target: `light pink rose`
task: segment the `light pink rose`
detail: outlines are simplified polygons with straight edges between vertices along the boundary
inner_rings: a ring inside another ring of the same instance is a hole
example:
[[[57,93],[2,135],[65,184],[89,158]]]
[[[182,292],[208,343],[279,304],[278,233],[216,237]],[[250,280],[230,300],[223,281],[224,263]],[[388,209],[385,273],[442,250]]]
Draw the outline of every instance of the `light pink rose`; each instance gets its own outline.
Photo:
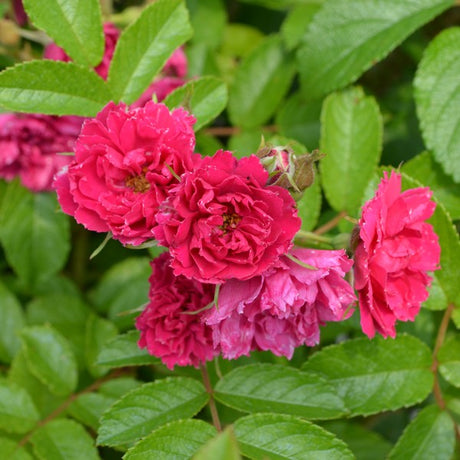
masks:
[[[154,232],[160,243],[168,247],[173,258],[172,265],[175,274],[214,284],[233,278],[246,280],[260,274],[278,261],[279,257],[290,249],[293,237],[299,229],[301,222],[297,215],[296,203],[286,189],[273,185],[266,185],[268,175],[257,157],[253,156],[238,160],[228,151],[218,151],[215,156],[204,158],[202,164],[194,170],[183,175],[180,183],[170,191],[170,195],[157,214],[158,227]]]
[[[355,253],[355,287],[358,291],[361,316],[361,325],[364,333],[372,338],[376,331],[385,337],[396,337],[395,325],[396,320],[413,321],[418,313],[422,302],[428,297],[427,288],[432,280],[425,272],[439,269],[440,249],[438,238],[431,225],[424,222],[434,213],[435,203],[430,200],[432,193],[428,188],[416,188],[401,192],[401,175],[392,172],[389,178],[386,172],[374,197],[363,206],[362,216],[359,222],[359,239]]]
[[[52,182],[54,174],[71,161],[72,157],[58,154],[65,152],[71,152],[82,125],[83,118],[70,116],[60,117],[41,115],[35,115],[6,113],[0,115],[0,177],[9,181],[18,176],[23,185],[33,191],[45,191],[52,190]]]
[[[99,232],[111,232],[114,238],[125,244],[138,245],[153,237],[153,229],[156,224],[155,217],[159,204],[165,199],[170,188],[179,182],[177,177],[190,170],[200,159],[199,154],[193,154],[195,139],[193,130],[194,118],[182,108],[170,112],[165,105],[151,101],[142,108],[127,110],[124,104],[117,105],[110,103],[93,119],[86,121],[76,143],[74,160],[67,169],[56,177],[55,185],[63,211],[71,215],[88,229]]]
[[[152,262],[153,273],[150,278],[150,300],[146,308],[136,320],[136,327],[141,333],[139,344],[140,348],[146,348],[150,354],[160,358],[165,365],[171,370],[176,365],[182,366],[191,365],[196,367],[217,355],[218,351],[213,345],[211,328],[203,323],[202,318],[203,313],[190,314],[198,311],[212,302],[214,294],[214,286],[202,284],[184,277],[174,275],[169,265],[170,259],[168,253],[164,253]]]
[[[218,308],[211,309],[205,315],[205,322],[213,327],[214,346],[221,348],[223,356],[230,359],[249,354],[250,350],[271,350],[275,355],[291,358],[295,348],[301,345],[313,346],[319,343],[320,335],[319,327],[329,321],[342,321],[352,314],[351,304],[356,300],[352,287],[343,277],[351,268],[353,262],[347,258],[344,250],[330,250],[295,249],[290,253],[300,261],[317,268],[314,270],[303,267],[284,256],[271,268],[262,274],[245,281],[231,279],[221,287],[218,299]]]
[[[110,65],[120,33],[116,26],[111,23],[105,23],[103,27],[105,40],[105,47],[103,57],[101,63],[94,69],[103,79],[107,78]],[[43,57],[46,59],[68,62],[72,59],[66,54],[64,50],[54,43],[47,45],[44,51]]]

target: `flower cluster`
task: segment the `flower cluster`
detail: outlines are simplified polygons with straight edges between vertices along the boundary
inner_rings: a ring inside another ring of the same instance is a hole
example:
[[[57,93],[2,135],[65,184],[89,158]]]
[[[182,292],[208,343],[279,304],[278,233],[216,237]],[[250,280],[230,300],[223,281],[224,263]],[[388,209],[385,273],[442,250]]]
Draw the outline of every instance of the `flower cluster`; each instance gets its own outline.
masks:
[[[156,240],[168,250],[153,261],[148,304],[135,322],[140,334],[139,346],[160,357],[166,366],[200,365],[218,355],[232,360],[255,350],[269,350],[277,355],[291,358],[296,347],[318,345],[321,325],[347,319],[352,315],[356,297],[348,276],[355,262],[355,285],[359,298],[363,331],[371,337],[376,332],[395,337],[395,320],[413,320],[426,296],[430,279],[426,272],[436,269],[439,263],[439,245],[431,226],[425,222],[435,209],[428,190],[420,188],[401,193],[401,176],[395,173],[384,178],[374,198],[365,204],[359,226],[359,237],[353,262],[344,249],[334,250],[300,248],[293,244],[302,224],[292,193],[297,194],[313,181],[315,154],[295,157],[291,151],[281,148],[269,149],[267,155],[251,155],[238,160],[231,151],[220,150],[208,158],[195,153],[194,118],[184,109],[169,110],[164,104],[151,101],[144,106],[135,108],[111,103],[94,119],[86,121],[75,146],[75,159],[56,178],[55,185],[62,209],[91,231],[109,232],[124,245],[138,245]],[[291,176],[285,185],[280,179],[284,173]]]
[[[72,152],[76,139],[80,132],[84,118],[72,116],[27,115],[23,114],[7,113],[0,115],[0,178],[10,181],[16,177],[20,178],[22,185],[35,192],[52,190],[53,176],[64,166],[69,164],[72,160],[71,156],[61,154]],[[183,51],[180,47],[172,55],[166,63],[161,73],[151,84],[138,100],[133,103],[131,107],[142,107],[155,96],[157,100],[162,100],[173,90],[184,84],[187,71],[187,61]],[[107,79],[111,61],[121,32],[111,23],[104,23],[105,49],[101,63],[94,69],[102,78]],[[50,43],[44,50],[43,58],[48,59],[67,62],[71,60],[64,50],[54,43]]]

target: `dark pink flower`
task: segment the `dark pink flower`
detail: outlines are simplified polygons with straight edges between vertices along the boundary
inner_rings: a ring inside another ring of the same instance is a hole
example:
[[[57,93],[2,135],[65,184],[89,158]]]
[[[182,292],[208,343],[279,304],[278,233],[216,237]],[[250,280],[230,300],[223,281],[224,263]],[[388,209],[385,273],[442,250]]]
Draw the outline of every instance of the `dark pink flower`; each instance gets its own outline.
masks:
[[[273,185],[266,185],[268,174],[255,156],[238,160],[228,151],[219,151],[212,157],[206,157],[200,166],[193,171],[183,175],[179,184],[171,190],[171,195],[162,206],[157,216],[159,226],[154,232],[160,243],[169,247],[173,258],[172,265],[175,275],[183,275],[203,282],[218,283],[233,278],[246,280],[260,274],[278,261],[279,257],[290,249],[293,237],[300,227],[295,202],[286,189]]]
[[[385,337],[395,337],[395,320],[413,321],[418,313],[422,302],[428,297],[427,288],[432,280],[425,272],[439,269],[440,249],[438,238],[431,225],[425,222],[434,213],[435,203],[430,200],[432,193],[428,188],[416,188],[401,192],[401,175],[392,172],[389,178],[386,172],[374,197],[364,205],[359,225],[359,239],[355,253],[355,287],[358,291],[361,316],[361,325],[365,334],[372,338],[376,331]]]
[[[271,350],[275,355],[291,358],[295,347],[302,345],[314,346],[319,343],[320,333],[319,326],[329,321],[340,321],[349,317],[353,311],[349,308],[356,299],[352,287],[343,277],[351,268],[353,262],[347,258],[344,250],[329,251],[325,250],[295,249],[291,254],[301,261],[316,268],[316,270],[306,268],[284,256],[279,260],[275,266],[262,274],[245,281],[231,279],[221,287],[218,299],[218,307],[208,311],[205,316],[205,322],[213,327],[214,346],[221,348],[223,356],[230,359],[249,354],[250,350]]]
[[[193,153],[195,142],[193,128],[194,118],[183,109],[177,109],[171,112],[166,106],[151,101],[142,108],[127,111],[124,104],[117,105],[110,103],[94,118],[85,122],[75,147],[75,158],[66,171],[57,176],[55,183],[59,201],[64,211],[90,230],[101,232],[111,232],[114,238],[125,244],[137,245],[153,237],[153,228],[156,224],[155,217],[159,204],[165,199],[170,188],[178,182],[177,177],[189,170],[200,160],[200,156]]]
[[[102,78],[107,79],[109,68],[120,33],[116,26],[111,23],[105,23],[103,27],[105,39],[105,45],[104,54],[101,63],[94,69]],[[64,50],[54,43],[51,43],[45,48],[43,56],[46,59],[66,62],[71,61],[71,58],[66,54]]]
[[[150,278],[150,300],[146,308],[136,320],[136,326],[141,332],[139,346],[147,349],[149,353],[160,358],[167,367],[172,370],[175,365],[183,366],[190,365],[197,367],[202,363],[211,359],[218,354],[218,350],[214,348],[211,328],[203,323],[202,318],[203,313],[197,312],[212,302],[214,294],[214,286],[202,284],[184,277],[174,275],[169,265],[170,259],[168,253],[164,253],[152,262],[153,273]]]
[[[43,191],[52,190],[52,182],[54,174],[71,161],[72,157],[58,154],[72,151],[77,137],[80,131],[83,118],[67,116],[63,117],[6,113],[0,115],[0,177],[9,181],[18,176],[23,185],[33,191]]]

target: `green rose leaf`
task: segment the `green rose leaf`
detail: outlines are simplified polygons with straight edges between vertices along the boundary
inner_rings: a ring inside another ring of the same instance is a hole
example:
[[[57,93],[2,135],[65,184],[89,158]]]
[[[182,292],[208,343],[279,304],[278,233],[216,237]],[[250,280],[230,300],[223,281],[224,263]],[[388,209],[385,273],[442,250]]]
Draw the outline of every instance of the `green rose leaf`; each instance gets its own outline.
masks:
[[[173,458],[177,460],[189,460],[199,448],[216,434],[216,429],[204,421],[192,419],[193,420],[180,420],[172,422],[159,428],[143,439],[127,452],[123,459],[126,460],[139,460],[164,459]]]
[[[69,343],[63,336],[50,326],[45,325],[41,326],[31,326],[22,330],[21,335],[23,342],[25,356],[31,372],[55,394],[59,396],[64,396],[68,395],[74,391],[77,385],[78,376],[76,360]]]
[[[211,459],[216,460],[241,460],[238,445],[232,427],[229,427],[215,437],[211,439],[204,445],[200,448],[198,452],[194,455],[192,460],[207,460]]]
[[[99,460],[100,458],[92,438],[80,424],[72,420],[66,419],[55,419],[41,427],[32,434],[31,441],[34,451],[38,458],[49,460]]]
[[[139,335],[139,331],[134,330],[118,336],[109,341],[103,346],[98,355],[97,364],[105,366],[116,367],[133,366],[155,364],[159,364],[159,359],[149,354],[146,349],[141,349],[138,345]]]
[[[18,333],[21,330],[25,323],[24,314],[21,305],[15,296],[0,282],[0,361],[6,362],[10,363],[20,346],[20,341]]]
[[[442,203],[453,220],[460,220],[460,184],[456,184],[450,176],[446,175],[438,163],[434,162],[433,155],[429,152],[425,152],[416,156],[402,166],[401,171],[415,179],[432,190],[435,198]]]
[[[194,32],[191,42],[203,44],[206,48],[213,49],[218,48],[222,41],[227,17],[226,6],[223,0],[188,0],[187,5],[190,12],[191,20],[191,24]]]
[[[182,106],[194,115],[197,121],[194,126],[194,130],[197,131],[215,118],[223,111],[226,106],[228,97],[227,88],[224,82],[214,77],[203,77],[192,80],[186,84],[178,88],[167,96],[163,102],[171,109]]]
[[[442,166],[446,174],[453,176],[456,183],[460,182],[460,115],[457,109],[460,102],[460,92],[458,85],[457,77],[460,71],[460,28],[456,27],[442,31],[428,46],[421,61],[414,81],[417,112],[421,122],[422,135],[427,146],[433,153],[434,157]]]
[[[366,338],[353,339],[338,345],[331,345],[314,354],[304,365],[303,369],[310,372],[315,372],[327,379],[330,384],[334,385],[339,396],[343,398],[346,406],[350,411],[352,415],[367,415],[389,410],[410,406],[422,401],[432,391],[433,375],[430,369],[431,365],[431,353],[427,346],[417,338],[407,335],[399,335],[395,340],[386,340],[378,336],[371,341]]]
[[[25,433],[33,428],[40,418],[39,414],[30,396],[26,390],[12,382],[0,379],[0,428],[10,433]]]
[[[298,214],[302,221],[302,230],[309,231],[313,229],[317,223],[320,214],[322,199],[320,181],[320,179],[317,174],[313,185],[306,189],[298,202],[297,201]]]
[[[130,25],[120,36],[112,59],[108,77],[108,81],[116,101],[123,101],[128,104],[134,102],[150,84],[174,50],[184,43],[191,36],[192,31],[188,18],[188,13],[182,0],[159,0],[145,8],[135,22]]]
[[[379,0],[326,0],[323,6],[314,16],[298,52],[298,62],[304,94],[311,98],[317,98],[329,92],[343,87],[354,81],[375,63],[383,58],[415,30],[452,6],[454,0],[387,0],[383,2]]]
[[[50,114],[51,115],[76,115],[88,117],[95,116],[112,97],[106,83],[94,71],[83,68],[73,63],[47,60],[37,60],[18,64],[5,70],[0,73],[0,105],[9,110],[21,112]]]
[[[378,105],[373,97],[365,95],[362,89],[358,87],[354,87],[347,90],[332,94],[324,101],[321,117],[322,125],[320,150],[327,155],[320,161],[321,178],[324,191],[329,202],[336,211],[346,211],[353,216],[359,207],[366,187],[376,168],[380,157],[382,140],[383,124]]]
[[[102,27],[102,21],[99,0],[42,0],[38,2],[34,0],[23,0],[24,7],[29,17],[36,27],[42,29],[79,64],[95,67],[102,59],[104,48],[104,37]]]
[[[316,460],[322,458],[330,460],[337,460],[354,459],[353,455],[344,442],[338,439],[331,433],[310,422],[289,415],[271,414],[257,414],[241,418],[237,420],[234,427],[236,436],[243,454],[252,459],[275,458],[279,460]]]
[[[102,416],[98,439],[98,444],[103,445],[124,447],[132,445],[136,441],[145,436],[154,429],[171,421],[193,416],[208,402],[208,396],[205,389],[201,383],[192,379],[191,378],[167,378],[146,384],[128,393],[118,401]]]
[[[436,460],[449,460],[453,458],[455,446],[455,426],[453,421],[447,412],[443,411],[437,406],[432,405],[425,407],[407,427],[389,455],[388,459],[395,460],[399,459],[404,460],[430,460],[436,458]]]
[[[460,387],[460,337],[454,335],[447,338],[440,349],[438,354],[439,370],[442,376],[451,384],[457,387]]]
[[[319,376],[305,373],[293,368],[279,365],[265,364],[256,364],[236,368],[220,380],[215,387],[215,397],[222,403],[246,412],[272,412],[296,415],[312,419],[325,419],[337,417],[347,413],[342,400],[337,395],[335,389]]]
[[[0,438],[0,451],[4,457],[10,460],[33,460],[32,456],[31,456],[23,446],[19,447],[17,442],[11,440],[6,438]]]
[[[55,211],[59,208],[55,195],[42,193],[35,194],[20,186],[18,182],[9,183],[0,211],[0,240],[3,245],[7,259],[21,279],[29,286],[34,286],[49,278],[62,268],[66,262],[70,247],[69,222],[67,216]]]
[[[280,36],[273,36],[266,39],[249,55],[243,60],[236,72],[233,84],[230,88],[228,109],[230,118],[233,124],[247,128],[255,127],[263,124],[271,117],[289,88],[293,78],[295,70],[293,57],[284,49]]]

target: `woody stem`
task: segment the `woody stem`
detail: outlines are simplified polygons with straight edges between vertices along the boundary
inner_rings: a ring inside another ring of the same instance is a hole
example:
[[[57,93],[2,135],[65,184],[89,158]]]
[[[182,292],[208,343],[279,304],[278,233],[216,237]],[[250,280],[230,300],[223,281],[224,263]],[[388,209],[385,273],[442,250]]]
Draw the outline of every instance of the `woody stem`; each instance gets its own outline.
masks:
[[[213,394],[213,389],[210,380],[208,372],[205,363],[200,366],[203,382],[207,392],[209,395],[209,405],[213,424],[218,432],[222,431],[221,423],[219,417],[215,401]]]

